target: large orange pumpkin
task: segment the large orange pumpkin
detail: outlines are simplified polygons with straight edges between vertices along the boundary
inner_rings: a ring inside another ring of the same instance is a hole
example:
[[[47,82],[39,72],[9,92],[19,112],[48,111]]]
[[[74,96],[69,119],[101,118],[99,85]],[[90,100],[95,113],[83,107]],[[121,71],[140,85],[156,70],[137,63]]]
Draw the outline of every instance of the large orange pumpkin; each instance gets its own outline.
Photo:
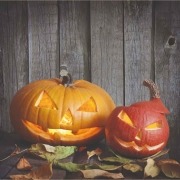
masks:
[[[113,101],[106,91],[94,84],[84,80],[78,80],[69,85],[69,74],[64,71],[66,75],[65,75],[60,79],[51,79],[35,81],[27,85],[18,91],[12,100],[10,108],[10,115],[13,127],[20,134],[22,138],[35,143],[40,142],[57,145],[82,145],[94,142],[95,141],[102,137],[106,120],[111,112],[116,107]]]
[[[106,137],[107,143],[111,148],[120,153],[126,156],[136,158],[149,156],[154,154],[162,150],[166,145],[169,135],[169,128],[165,114],[169,113],[169,112],[160,99],[159,92],[156,85],[151,80],[147,80],[143,83],[150,88],[152,95],[151,101],[144,101],[135,103],[128,107],[124,106],[120,107],[116,107],[111,114],[107,122],[106,129]]]

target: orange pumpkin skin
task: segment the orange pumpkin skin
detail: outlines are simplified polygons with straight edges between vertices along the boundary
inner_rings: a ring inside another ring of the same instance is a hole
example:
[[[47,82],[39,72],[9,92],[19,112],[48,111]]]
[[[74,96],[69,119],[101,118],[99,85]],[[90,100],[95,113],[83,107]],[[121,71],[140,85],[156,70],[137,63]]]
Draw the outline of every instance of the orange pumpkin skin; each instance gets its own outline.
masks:
[[[105,133],[106,133],[106,140],[108,145],[114,150],[126,156],[136,158],[140,158],[150,156],[162,150],[166,145],[168,140],[169,134],[169,128],[167,120],[165,116],[169,112],[163,104],[159,98],[153,98],[149,101],[145,101],[136,103],[129,106],[116,107],[112,112],[107,121]]]
[[[19,90],[13,98],[10,107],[10,115],[12,124],[15,130],[26,140],[35,143],[40,142],[55,145],[83,145],[91,143],[103,137],[105,123],[110,113],[116,107],[113,101],[106,91],[94,84],[84,80],[78,80],[69,86],[65,86],[60,79],[49,79],[47,80],[41,80],[30,83]]]

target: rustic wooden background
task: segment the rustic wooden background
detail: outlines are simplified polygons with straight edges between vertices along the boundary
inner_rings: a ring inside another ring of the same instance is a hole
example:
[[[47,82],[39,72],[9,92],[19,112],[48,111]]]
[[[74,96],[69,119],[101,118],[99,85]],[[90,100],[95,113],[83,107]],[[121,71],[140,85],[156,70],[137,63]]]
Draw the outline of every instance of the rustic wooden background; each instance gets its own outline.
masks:
[[[153,79],[158,85],[161,91],[161,98],[171,113],[168,117],[171,130],[169,145],[172,154],[180,157],[180,145],[179,141],[180,135],[180,36],[180,2],[170,1],[162,2],[118,1],[66,1],[14,2],[1,1],[0,4],[0,127],[1,131],[11,132],[12,129],[9,117],[9,105],[13,96],[21,87],[34,80],[59,76],[59,70],[61,65],[67,65],[70,72],[74,79],[85,79],[93,82],[104,88],[113,98],[117,105],[129,105],[134,102],[149,99],[149,91],[142,84],[143,80],[147,78]]]

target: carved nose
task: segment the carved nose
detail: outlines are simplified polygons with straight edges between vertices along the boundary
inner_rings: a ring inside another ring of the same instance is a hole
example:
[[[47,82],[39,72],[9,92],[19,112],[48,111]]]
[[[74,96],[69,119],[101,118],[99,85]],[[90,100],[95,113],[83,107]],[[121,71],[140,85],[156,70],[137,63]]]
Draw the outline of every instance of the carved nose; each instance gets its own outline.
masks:
[[[135,135],[135,139],[138,141],[141,141],[142,137],[142,130],[139,130],[136,136]]]

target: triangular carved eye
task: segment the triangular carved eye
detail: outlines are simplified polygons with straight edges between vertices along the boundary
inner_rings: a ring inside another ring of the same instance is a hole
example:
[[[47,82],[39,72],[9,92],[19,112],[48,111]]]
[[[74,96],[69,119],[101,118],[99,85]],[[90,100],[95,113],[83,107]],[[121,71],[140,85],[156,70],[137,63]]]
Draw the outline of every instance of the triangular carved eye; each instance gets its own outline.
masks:
[[[162,127],[162,122],[160,121],[156,122],[153,123],[148,125],[145,129],[146,130],[155,130],[163,128]]]
[[[38,98],[35,104],[35,107],[44,108],[52,109],[57,110],[58,109],[55,103],[54,102],[47,93],[48,92],[43,91],[43,93],[42,91]]]
[[[90,112],[97,112],[97,106],[95,101],[93,97],[91,97],[87,100],[89,101],[87,101],[78,108],[77,111]]]
[[[119,114],[118,116],[120,119],[121,120],[127,124],[132,127],[134,127],[133,122],[132,121],[126,113],[126,112],[122,110]]]

